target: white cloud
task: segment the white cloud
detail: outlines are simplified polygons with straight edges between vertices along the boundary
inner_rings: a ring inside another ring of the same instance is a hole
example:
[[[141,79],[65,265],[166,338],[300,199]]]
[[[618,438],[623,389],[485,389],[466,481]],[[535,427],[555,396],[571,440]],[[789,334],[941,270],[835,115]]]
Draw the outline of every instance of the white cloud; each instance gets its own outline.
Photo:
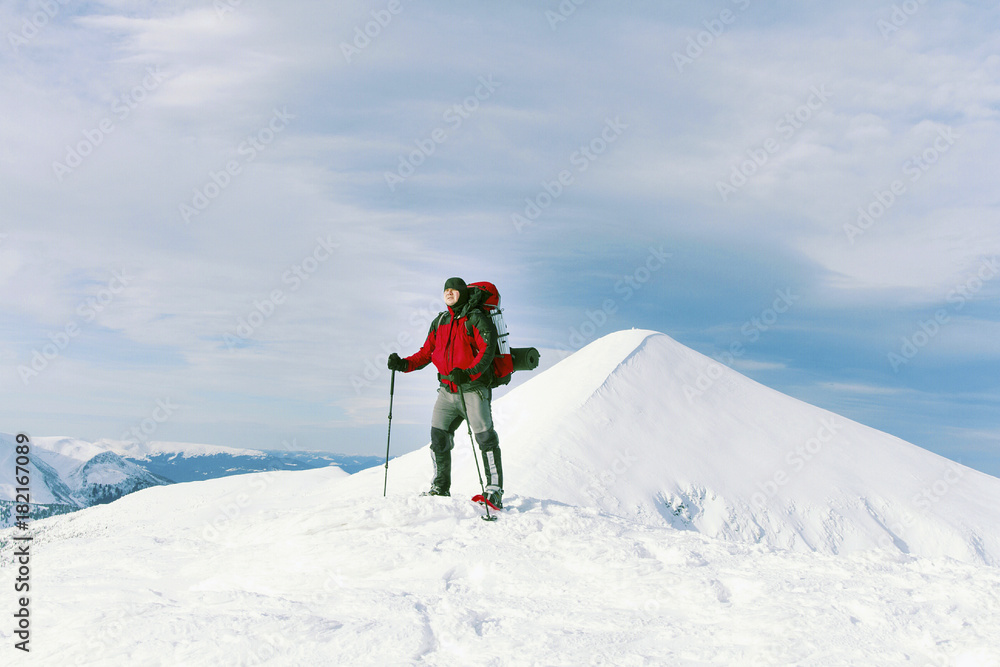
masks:
[[[888,396],[906,393],[909,391],[903,388],[855,383],[826,382],[821,384],[821,386],[838,393],[842,393],[852,395],[857,395]]]
[[[784,370],[788,367],[785,363],[760,361],[748,359],[737,359],[731,364],[733,368],[739,371],[744,372]]]

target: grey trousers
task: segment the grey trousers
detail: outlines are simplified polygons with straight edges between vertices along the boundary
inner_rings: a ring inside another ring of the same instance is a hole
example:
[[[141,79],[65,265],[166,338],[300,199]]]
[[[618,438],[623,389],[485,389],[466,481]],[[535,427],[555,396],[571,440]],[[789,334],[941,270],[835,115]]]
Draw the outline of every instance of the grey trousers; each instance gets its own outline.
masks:
[[[463,407],[461,394],[453,394],[442,387],[438,391],[438,395],[431,417],[431,451],[434,464],[434,478],[431,485],[442,491],[450,491],[451,451],[454,447],[454,434],[466,416],[466,411]],[[491,408],[491,389],[464,392],[465,406],[468,410],[468,421],[481,451],[486,479],[486,492],[491,493],[502,492],[503,480],[499,438],[493,427]]]

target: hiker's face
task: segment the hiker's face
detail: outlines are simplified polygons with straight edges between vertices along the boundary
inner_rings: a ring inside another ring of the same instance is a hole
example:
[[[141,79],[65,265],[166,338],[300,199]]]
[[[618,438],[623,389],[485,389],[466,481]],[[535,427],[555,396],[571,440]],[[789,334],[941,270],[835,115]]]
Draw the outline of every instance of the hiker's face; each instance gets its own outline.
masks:
[[[444,290],[444,299],[445,303],[449,306],[453,306],[459,301],[460,297],[460,293],[458,290],[449,288]]]

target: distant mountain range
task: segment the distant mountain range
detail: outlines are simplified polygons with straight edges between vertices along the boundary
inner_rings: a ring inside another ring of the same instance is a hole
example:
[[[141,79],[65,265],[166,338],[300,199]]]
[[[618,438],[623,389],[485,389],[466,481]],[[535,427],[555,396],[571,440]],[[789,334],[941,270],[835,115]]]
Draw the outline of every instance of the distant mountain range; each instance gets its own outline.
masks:
[[[107,440],[92,442],[66,437],[36,437],[31,440],[32,451],[30,464],[31,518],[36,519],[110,502],[135,491],[154,486],[203,480],[255,472],[308,469],[335,466],[349,473],[382,463],[381,457],[338,454],[310,451],[270,450],[265,451],[189,443],[152,442],[144,443]],[[16,436],[0,433],[0,527],[12,526],[16,499],[15,460]]]

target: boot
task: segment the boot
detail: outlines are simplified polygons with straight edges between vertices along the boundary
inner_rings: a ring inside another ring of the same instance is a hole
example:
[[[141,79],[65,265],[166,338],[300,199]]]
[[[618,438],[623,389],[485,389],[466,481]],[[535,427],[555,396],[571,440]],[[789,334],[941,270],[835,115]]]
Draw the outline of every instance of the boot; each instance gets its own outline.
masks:
[[[446,496],[450,496],[451,472],[451,451],[437,452],[433,450],[431,451],[434,470],[431,487],[426,495]]]
[[[494,448],[482,451],[482,456],[486,482],[485,489],[485,497],[494,505],[498,508],[502,508],[503,482],[503,478],[501,454],[499,447]]]

